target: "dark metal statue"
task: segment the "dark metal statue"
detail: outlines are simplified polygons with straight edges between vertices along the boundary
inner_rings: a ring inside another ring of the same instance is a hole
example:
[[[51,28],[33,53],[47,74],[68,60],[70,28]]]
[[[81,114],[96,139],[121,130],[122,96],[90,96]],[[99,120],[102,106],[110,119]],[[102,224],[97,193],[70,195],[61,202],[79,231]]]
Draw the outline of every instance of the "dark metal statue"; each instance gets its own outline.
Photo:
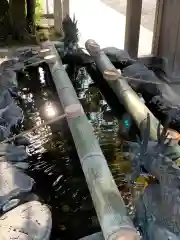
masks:
[[[77,22],[74,16],[73,21],[68,14],[67,14],[63,20],[62,24],[63,28],[64,36],[63,43],[64,41],[64,47],[65,53],[67,53],[71,50],[72,52],[78,48],[77,44],[79,39],[78,37],[78,33]]]

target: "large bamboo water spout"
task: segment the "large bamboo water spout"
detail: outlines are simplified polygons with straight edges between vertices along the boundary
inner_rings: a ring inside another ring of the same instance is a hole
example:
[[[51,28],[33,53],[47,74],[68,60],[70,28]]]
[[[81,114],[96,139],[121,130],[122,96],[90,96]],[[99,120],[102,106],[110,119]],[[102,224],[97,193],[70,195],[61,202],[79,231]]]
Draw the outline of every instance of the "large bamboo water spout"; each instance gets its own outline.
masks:
[[[105,158],[100,148],[97,140],[93,132],[93,129],[87,118],[81,105],[77,97],[76,93],[66,72],[63,66],[60,58],[53,44],[49,43],[44,43],[42,53],[49,64],[50,69],[57,91],[58,95],[67,117],[68,124],[72,134],[82,167],[91,195],[95,207],[105,240],[118,240],[122,239],[127,240],[137,240],[139,237],[130,219],[127,215],[125,205],[109,169]]]
[[[148,114],[150,115],[150,120],[151,124],[150,129],[150,134],[152,138],[152,139],[157,140],[157,129],[159,122],[146,106],[140,99],[138,95],[136,93],[130,86],[127,82],[126,79],[121,76],[121,74],[114,66],[110,61],[106,54],[101,50],[99,45],[93,40],[89,39],[85,44],[86,48],[89,53],[93,58],[98,68],[101,72],[102,73],[104,78],[108,83],[110,87],[111,87],[121,103],[125,106],[126,109],[131,115],[137,124],[138,125],[144,120],[146,119]],[[180,157],[180,146],[177,144],[173,144],[170,148],[170,152],[174,154],[176,159]]]

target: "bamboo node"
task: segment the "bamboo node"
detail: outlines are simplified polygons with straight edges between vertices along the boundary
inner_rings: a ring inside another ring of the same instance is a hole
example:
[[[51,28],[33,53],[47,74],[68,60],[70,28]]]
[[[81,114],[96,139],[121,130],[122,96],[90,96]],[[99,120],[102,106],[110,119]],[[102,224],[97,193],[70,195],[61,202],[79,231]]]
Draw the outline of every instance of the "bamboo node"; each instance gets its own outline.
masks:
[[[78,117],[84,114],[84,111],[81,105],[82,104],[72,104],[70,105],[65,108],[65,112],[67,116],[67,118],[71,119],[72,118]]]
[[[119,79],[120,75],[117,71],[117,70],[112,69],[110,70],[104,70],[103,75],[104,79],[108,81],[114,81]]]
[[[100,47],[94,40],[90,39],[86,41],[85,46],[88,51],[93,55],[98,53],[100,51]]]
[[[48,48],[44,49],[42,49],[41,48],[40,53],[45,53],[50,52],[50,49]]]
[[[109,238],[109,240],[113,239],[120,240],[140,240],[140,237],[136,231],[133,230],[135,229],[129,230],[131,229],[127,230],[129,229],[125,230],[123,230],[112,235],[113,236]]]

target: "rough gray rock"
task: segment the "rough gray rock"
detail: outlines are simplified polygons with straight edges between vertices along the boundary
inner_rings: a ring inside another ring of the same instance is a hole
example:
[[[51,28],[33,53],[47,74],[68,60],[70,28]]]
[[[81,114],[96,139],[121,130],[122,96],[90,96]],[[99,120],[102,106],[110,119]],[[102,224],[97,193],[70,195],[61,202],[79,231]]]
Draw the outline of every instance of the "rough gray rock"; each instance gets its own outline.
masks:
[[[21,162],[28,158],[28,153],[27,155],[26,148],[23,146],[17,146],[10,144],[0,144],[0,161],[4,161],[17,162]]]
[[[12,70],[10,69],[6,70],[2,70],[2,68],[0,65],[0,84],[1,90],[4,89],[2,90],[7,89],[13,87],[17,87],[18,83],[17,82],[16,73]]]
[[[7,125],[8,123],[9,128],[10,128],[15,125],[17,125],[18,121],[22,121],[23,117],[23,113],[20,107],[19,107],[14,103],[10,104],[6,109],[3,109],[6,111],[3,111],[1,116],[5,121]]]
[[[18,145],[22,145],[27,146],[31,144],[30,139],[28,139],[28,138],[23,136],[19,136],[19,137],[15,139],[15,144]]]
[[[78,240],[104,240],[104,238],[102,232],[97,232],[99,233],[95,233],[91,235],[84,237]]]
[[[3,215],[0,219],[0,239],[3,240],[15,239],[28,240],[48,240],[50,236],[52,226],[52,222],[51,213],[47,206],[40,203],[40,202],[36,201],[32,201],[21,205]]]
[[[13,100],[9,92],[10,91],[5,90],[7,91],[3,91],[1,94],[0,99],[0,107],[1,111],[9,105],[13,103]]]
[[[1,207],[8,202],[11,198],[19,196],[22,193],[30,192],[34,184],[34,180],[30,177],[25,174],[18,169],[14,167],[10,164],[6,162],[0,162],[0,207]]]
[[[29,168],[29,163],[27,162],[19,162],[21,163],[16,163],[13,165],[17,168],[25,170]]]
[[[3,207],[2,209],[4,213],[5,212],[6,212],[17,206],[20,202],[20,199],[12,199],[6,203]]]
[[[19,122],[23,120],[23,113],[20,107],[18,107],[15,103],[8,90],[7,89],[3,91],[2,92],[0,96],[0,140],[3,140],[9,136],[11,132],[11,128],[12,126],[16,126]],[[1,77],[0,80],[1,82]],[[1,88],[1,83],[0,86]]]
[[[140,147],[138,152],[134,153],[135,157],[133,159],[132,165],[134,170],[132,180],[134,181],[141,173],[143,169],[156,178],[158,182],[153,184],[149,184],[139,197],[136,202],[136,206],[135,223],[140,229],[145,240],[166,239],[166,240],[170,239],[174,240],[179,239],[180,227],[180,219],[179,215],[180,211],[180,192],[179,188],[180,184],[180,170],[178,166],[172,161],[171,157],[168,153],[169,145],[170,142],[168,138],[167,131],[169,122],[166,123],[163,130],[161,130],[160,123],[157,130],[157,141],[154,141],[154,144],[149,145],[150,127],[150,118],[148,114],[146,124],[142,121],[140,125],[141,140],[138,138],[139,147]]]
[[[113,47],[107,47],[101,50],[105,51],[104,52],[111,60],[112,61],[114,62],[119,61],[119,62],[124,61],[131,59],[127,51],[118,49],[119,48]]]
[[[153,96],[159,94],[159,92],[160,92],[158,87],[157,84],[162,84],[156,76],[153,71],[149,70],[148,69],[146,66],[140,63],[135,63],[123,69],[123,76],[131,78],[127,80],[130,85],[137,91],[141,91],[139,92],[142,93],[142,88],[145,92],[147,89],[147,92],[152,94]],[[132,78],[139,79],[143,80],[140,82],[132,80]]]

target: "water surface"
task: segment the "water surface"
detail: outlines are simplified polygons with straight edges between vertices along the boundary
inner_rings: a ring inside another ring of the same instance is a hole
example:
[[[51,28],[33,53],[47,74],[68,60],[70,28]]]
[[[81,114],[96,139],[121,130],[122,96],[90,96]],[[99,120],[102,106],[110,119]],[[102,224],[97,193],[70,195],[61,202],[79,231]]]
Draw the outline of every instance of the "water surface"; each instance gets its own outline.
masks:
[[[28,149],[29,153],[30,168],[28,170],[28,174],[34,178],[36,182],[34,192],[51,208],[53,221],[52,240],[60,239],[64,240],[75,239],[100,231],[100,227],[97,218],[87,186],[73,141],[65,119],[49,125],[41,126],[35,131],[29,134],[32,143]],[[89,120],[92,124],[96,135],[120,191],[128,208],[129,213],[132,214],[133,210],[131,203],[131,195],[127,184],[125,180],[125,173],[130,171],[130,164],[128,158],[122,157],[121,150],[122,139],[118,138],[119,120],[114,117],[110,108],[99,90],[86,73],[84,69],[80,69],[77,81],[73,82],[76,91]],[[21,99],[19,99],[19,104],[23,109],[25,117],[21,131],[29,129],[64,113],[58,98],[51,76],[46,65],[37,68],[32,67],[27,70],[25,74],[19,74],[19,82]]]

